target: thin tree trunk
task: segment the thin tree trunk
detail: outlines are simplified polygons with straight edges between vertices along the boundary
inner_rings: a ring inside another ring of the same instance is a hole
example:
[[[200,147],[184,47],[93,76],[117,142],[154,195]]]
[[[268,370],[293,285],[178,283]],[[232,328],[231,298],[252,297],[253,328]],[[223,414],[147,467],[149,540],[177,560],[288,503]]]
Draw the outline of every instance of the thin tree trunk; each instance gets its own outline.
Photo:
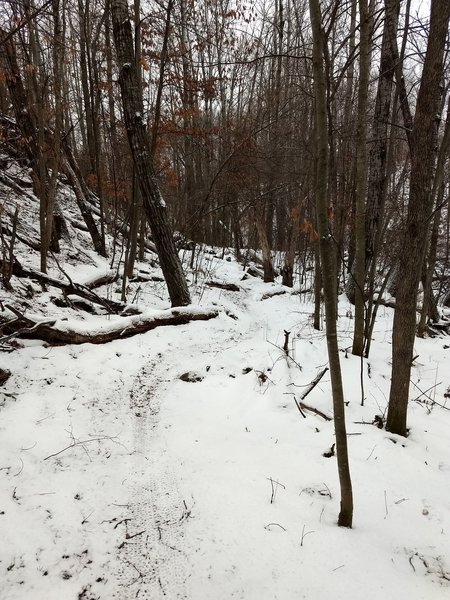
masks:
[[[353,511],[353,497],[348,458],[344,397],[340,365],[336,326],[337,312],[336,262],[332,236],[330,235],[327,214],[327,188],[328,154],[327,121],[326,88],[323,53],[325,38],[322,26],[319,0],[309,0],[310,13],[313,39],[313,64],[316,122],[316,149],[317,155],[316,206],[325,306],[327,343],[332,389],[335,432],[338,469],[341,492],[341,501],[338,526],[352,527]]]
[[[356,207],[355,230],[355,266],[354,270],[355,296],[355,311],[353,344],[352,351],[354,355],[362,356],[364,344],[365,306],[364,294],[365,280],[365,208],[367,184],[367,110],[370,64],[369,33],[369,17],[367,0],[359,0],[360,28],[360,50],[359,73],[357,128],[356,151]]]
[[[260,206],[255,209],[255,223],[260,243],[262,254],[264,277],[264,282],[274,282],[274,272],[269,241],[267,237],[267,228],[265,228],[263,207]]]
[[[320,250],[319,245],[320,244],[316,243],[314,249],[315,258],[314,267],[314,309],[313,326],[318,332],[321,328],[321,302],[322,282],[322,278],[320,260]]]
[[[432,279],[437,257],[437,247],[439,235],[439,226],[441,218],[442,207],[444,203],[445,184],[444,181],[445,165],[448,158],[450,147],[450,97],[447,108],[447,115],[444,133],[439,151],[433,184],[432,195],[433,205],[436,205],[431,234],[430,238],[427,258],[424,264],[422,281],[423,287],[423,301],[420,319],[418,329],[418,336],[424,337],[428,318],[435,322],[440,319],[432,288]]]

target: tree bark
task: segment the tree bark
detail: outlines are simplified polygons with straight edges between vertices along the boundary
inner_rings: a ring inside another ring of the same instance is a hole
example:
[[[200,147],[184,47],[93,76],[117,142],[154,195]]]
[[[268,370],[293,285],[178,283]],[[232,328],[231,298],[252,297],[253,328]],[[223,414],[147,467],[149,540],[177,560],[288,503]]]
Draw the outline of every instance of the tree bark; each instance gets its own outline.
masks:
[[[139,107],[141,107],[133,46],[131,21],[126,0],[112,0],[111,5],[113,29],[120,74],[119,78],[124,112],[124,118],[130,147],[140,187],[145,209],[157,250],[161,266],[173,307],[190,304],[190,296],[185,278],[170,228],[166,206],[159,189],[151,158],[151,152],[143,117]]]
[[[257,230],[262,253],[262,259],[264,274],[264,282],[274,282],[274,271],[272,261],[269,241],[267,237],[267,229],[264,222],[264,208],[259,201],[259,205],[255,210],[255,223]]]
[[[355,309],[354,330],[352,354],[362,356],[364,345],[365,301],[364,297],[365,277],[365,209],[367,186],[367,110],[370,64],[369,31],[369,17],[367,0],[359,0],[360,30],[359,86],[358,94],[357,129],[356,149],[357,153],[356,159],[355,242],[355,265],[353,274],[355,287]]]

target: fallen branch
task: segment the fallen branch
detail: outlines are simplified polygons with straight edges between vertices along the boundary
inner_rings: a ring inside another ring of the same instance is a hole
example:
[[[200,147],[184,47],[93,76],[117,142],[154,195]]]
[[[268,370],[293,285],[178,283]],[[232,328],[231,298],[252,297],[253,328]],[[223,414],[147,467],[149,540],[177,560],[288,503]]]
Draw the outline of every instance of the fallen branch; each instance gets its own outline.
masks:
[[[219,311],[215,309],[201,311],[187,307],[166,310],[152,315],[135,315],[121,318],[114,322],[109,321],[99,327],[94,331],[83,330],[88,324],[85,320],[80,327],[75,321],[71,326],[67,321],[37,321],[21,313],[12,306],[4,305],[18,317],[2,324],[2,328],[8,333],[18,335],[27,338],[43,340],[53,345],[78,344],[86,343],[101,344],[115,340],[122,339],[146,332],[161,326],[179,325],[199,320],[203,321],[218,317]]]
[[[288,293],[288,291],[283,289],[277,289],[264,293],[261,297],[261,301],[272,298],[276,296],[284,295]]]
[[[83,446],[86,444],[91,443],[96,441],[111,440],[115,440],[110,436],[99,436],[101,437],[91,438],[86,440],[80,441],[75,441],[71,444],[59,451],[49,455],[42,460],[47,460],[50,458],[57,456],[70,449],[77,446]]]
[[[94,292],[88,286],[72,282],[68,276],[69,284],[40,272],[24,266],[15,258],[13,262],[12,269],[13,275],[22,278],[28,278],[39,282],[43,284],[52,286],[62,290],[65,295],[77,295],[96,304],[103,306],[107,310],[112,313],[120,313],[126,308],[126,304],[110,300],[99,296]]]
[[[325,367],[322,371],[321,370],[307,387],[305,391],[300,395],[300,399],[299,401],[294,397],[297,408],[304,418],[306,418],[304,411],[308,411],[313,413],[323,418],[327,421],[331,421],[333,419],[318,409],[305,404],[303,401],[317,385],[327,371],[328,371],[328,367]]]
[[[129,281],[133,283],[138,283],[155,282],[159,283],[160,282],[164,282],[164,278],[160,276],[156,275],[152,275],[139,273],[138,274],[130,278]]]
[[[304,418],[306,418],[306,414],[303,412],[302,408],[297,400],[294,394],[294,400],[297,407],[300,413],[303,417]]]
[[[254,250],[248,248],[245,260],[247,261],[250,260],[254,262],[261,267],[263,267],[263,261]],[[277,277],[279,276],[279,272],[274,268],[273,267],[274,272],[274,276]]]
[[[329,416],[324,413],[318,409],[305,404],[303,402],[299,402],[299,405],[301,409],[311,412],[317,415],[322,417],[324,420],[328,421],[332,421],[332,417]]]
[[[318,373],[308,386],[306,390],[300,395],[300,404],[316,386],[328,370],[328,367],[325,367],[323,370]]]
[[[11,333],[0,338],[0,344],[3,344],[13,338],[21,337],[26,337],[33,338],[33,334],[41,325],[46,324],[51,326],[55,324],[56,320],[52,320],[40,322],[37,322],[28,326],[21,326],[20,323],[24,324],[22,319],[23,315],[13,307],[7,306],[8,309],[16,315],[16,318],[2,322],[0,326],[1,331],[4,330]]]
[[[231,283],[220,282],[210,280],[212,281],[207,281],[205,284],[206,286],[216,288],[223,289],[228,291],[232,291],[236,292],[240,291],[240,287],[235,284]]]
[[[267,530],[270,531],[271,531],[270,527],[272,526],[276,526],[280,528],[284,531],[288,531],[283,526],[278,523],[274,522],[270,523],[269,523],[263,527]]]
[[[104,285],[111,283],[113,283],[118,280],[118,273],[115,271],[109,271],[109,272],[98,275],[84,282],[83,286],[91,290],[95,289]]]
[[[255,266],[251,265],[247,268],[247,269],[243,277],[242,276],[242,280],[245,280],[250,276],[262,279],[264,279],[264,275],[263,271]]]

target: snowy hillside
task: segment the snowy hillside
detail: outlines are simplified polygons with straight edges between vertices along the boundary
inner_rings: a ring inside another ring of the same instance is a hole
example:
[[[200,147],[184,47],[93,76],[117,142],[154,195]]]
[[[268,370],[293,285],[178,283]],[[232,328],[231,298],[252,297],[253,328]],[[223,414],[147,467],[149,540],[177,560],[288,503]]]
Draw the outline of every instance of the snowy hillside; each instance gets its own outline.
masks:
[[[182,321],[126,337],[137,321],[161,320],[182,314],[171,311],[154,254],[139,264],[139,277],[128,285],[127,303],[113,314],[94,298],[83,298],[27,276],[11,276],[11,291],[0,288],[3,330],[0,369],[12,373],[0,389],[0,512],[2,539],[0,558],[1,600],[185,599],[192,600],[318,600],[445,599],[450,591],[450,421],[449,338],[417,339],[410,395],[409,438],[399,438],[378,427],[385,413],[389,393],[392,308],[381,308],[374,334],[371,358],[362,362],[349,352],[353,330],[352,307],[341,297],[338,326],[347,411],[347,425],[355,505],[354,529],[338,529],[339,495],[325,335],[312,329],[312,294],[304,288],[292,290],[248,276],[228,251],[198,248],[195,272],[187,270],[194,307],[185,310],[188,319],[206,315],[208,320]],[[84,284],[118,271],[119,250],[114,261],[100,258],[91,250],[69,189],[62,186],[61,206],[69,228],[59,255],[51,259],[51,276],[64,284]],[[14,252],[22,268],[38,269],[38,252],[25,241],[35,238],[36,203],[24,175],[5,170],[1,185],[6,249],[16,203],[20,203],[20,224]],[[51,344],[36,336],[42,319],[57,330],[88,334],[107,331],[124,332],[110,343]],[[97,296],[120,304],[121,282],[110,276],[109,282],[94,289]],[[16,318],[10,307],[28,318],[19,334],[10,336],[5,322]],[[187,269],[192,256],[181,252]],[[361,406],[361,378],[364,385],[364,402]],[[322,375],[314,389],[308,385]],[[232,291],[220,285],[234,284]]]

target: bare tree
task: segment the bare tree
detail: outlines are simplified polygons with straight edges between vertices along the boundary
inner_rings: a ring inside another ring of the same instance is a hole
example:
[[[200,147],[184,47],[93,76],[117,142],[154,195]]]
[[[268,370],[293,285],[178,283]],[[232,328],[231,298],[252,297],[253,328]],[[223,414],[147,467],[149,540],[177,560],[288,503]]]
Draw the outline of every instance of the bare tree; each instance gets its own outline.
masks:
[[[355,266],[354,270],[355,290],[355,321],[352,354],[362,356],[364,344],[365,304],[364,296],[365,278],[365,212],[367,181],[367,110],[370,67],[369,12],[367,0],[359,0],[360,32],[359,75],[356,145],[357,154],[356,159],[356,214],[355,237]]]
[[[309,0],[313,43],[313,66],[316,122],[316,139],[317,173],[315,190],[317,218],[325,309],[327,346],[332,386],[333,404],[338,469],[341,492],[341,502],[338,525],[351,528],[353,517],[353,497],[348,458],[346,427],[345,422],[345,408],[336,328],[337,310],[336,265],[333,237],[330,235],[327,215],[328,136],[327,131],[326,84],[324,69],[323,52],[325,40],[319,0]]]

